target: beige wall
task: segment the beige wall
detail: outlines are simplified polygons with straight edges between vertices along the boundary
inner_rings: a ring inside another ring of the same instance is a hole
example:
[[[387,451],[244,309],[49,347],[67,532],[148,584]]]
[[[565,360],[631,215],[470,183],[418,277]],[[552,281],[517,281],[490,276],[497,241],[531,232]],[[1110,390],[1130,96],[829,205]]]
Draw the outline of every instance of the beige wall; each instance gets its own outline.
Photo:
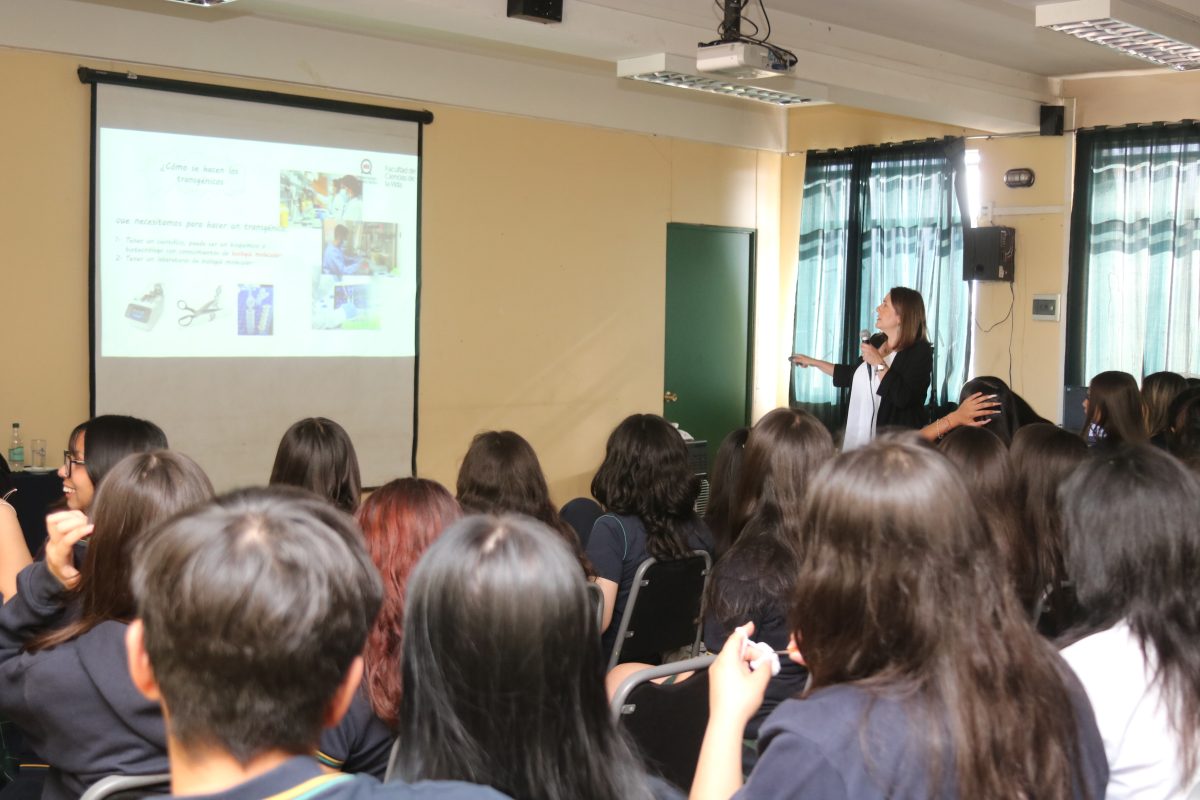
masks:
[[[558,501],[585,492],[611,427],[629,412],[661,410],[666,224],[673,221],[758,228],[761,272],[777,284],[780,155],[722,146],[437,106],[425,137],[418,472],[452,486],[461,455],[473,433],[490,428],[511,428],[528,437],[541,457]],[[0,85],[0,106],[8,111],[0,167],[11,187],[0,202],[6,233],[5,262],[0,269],[0,295],[7,305],[8,343],[0,356],[0,421],[21,420],[25,435],[46,438],[54,452],[88,409],[88,321],[87,314],[89,89],[74,76],[80,59],[0,48],[0,72],[23,77]],[[143,69],[146,73],[231,83],[211,75]],[[304,90],[312,94],[362,100],[354,95]],[[238,85],[279,89],[278,85],[249,80]],[[96,63],[99,68],[124,69],[122,64]]]
[[[1162,70],[1146,72],[1142,74],[1070,80],[1063,81],[1062,96],[1076,99],[1076,128],[1200,118],[1200,72],[1180,72]]]
[[[1066,271],[1072,144],[1071,136],[984,140],[970,143],[980,151],[982,203],[991,209],[991,223],[1012,227],[1016,230],[1015,283],[977,282],[974,375],[994,374],[1005,380],[1043,416],[1056,421],[1061,417],[1062,378],[1064,333],[1062,308],[1066,295]],[[1031,308],[1033,294],[1060,294],[1060,322],[1033,321]],[[1036,176],[1034,186],[1015,190],[1003,184],[1004,171],[1019,167],[1033,168]],[[1007,321],[1002,322],[1011,306],[1012,312]]]

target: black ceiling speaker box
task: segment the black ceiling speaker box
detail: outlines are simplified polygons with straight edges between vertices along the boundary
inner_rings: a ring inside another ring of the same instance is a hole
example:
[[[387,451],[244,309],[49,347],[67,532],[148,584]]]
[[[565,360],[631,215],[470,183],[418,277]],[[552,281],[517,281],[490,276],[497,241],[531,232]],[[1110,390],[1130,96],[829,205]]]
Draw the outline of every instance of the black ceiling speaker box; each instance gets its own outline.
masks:
[[[1061,136],[1064,132],[1065,109],[1063,106],[1043,105],[1040,108],[1040,136]]]
[[[964,228],[963,263],[963,280],[1002,281],[1012,282],[1014,278],[1015,246],[1015,231],[1012,227],[993,226],[995,227]]]
[[[507,14],[508,18],[518,18],[541,23],[562,22],[563,0],[508,0]]]

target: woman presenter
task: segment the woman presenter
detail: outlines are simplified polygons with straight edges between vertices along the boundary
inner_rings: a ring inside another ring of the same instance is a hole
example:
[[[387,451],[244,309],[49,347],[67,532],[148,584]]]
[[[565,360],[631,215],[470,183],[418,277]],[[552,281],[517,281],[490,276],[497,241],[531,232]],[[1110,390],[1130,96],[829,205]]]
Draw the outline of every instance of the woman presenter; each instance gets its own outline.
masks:
[[[928,422],[925,407],[931,378],[933,351],[927,335],[924,303],[920,293],[908,288],[894,287],[877,308],[876,326],[886,338],[877,335],[861,345],[861,359],[855,364],[835,364],[797,353],[791,357],[792,363],[804,367],[814,366],[832,377],[835,387],[851,387],[850,402],[842,450],[850,450],[865,445],[873,438],[877,429],[887,427],[923,428]]]

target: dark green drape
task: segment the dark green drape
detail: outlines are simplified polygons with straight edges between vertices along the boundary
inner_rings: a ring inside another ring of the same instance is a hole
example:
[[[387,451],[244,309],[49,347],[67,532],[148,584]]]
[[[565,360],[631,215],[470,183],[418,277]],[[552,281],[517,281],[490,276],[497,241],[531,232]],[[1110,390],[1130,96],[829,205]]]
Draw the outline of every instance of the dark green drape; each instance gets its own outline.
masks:
[[[963,139],[950,139],[810,154],[806,165],[797,278],[793,349],[826,360],[849,363],[858,357],[858,330],[872,327],[875,307],[893,286],[907,286],[922,292],[935,356],[931,403],[937,407],[956,400],[970,363],[970,303],[967,285],[961,278],[962,220],[967,219]],[[834,429],[843,423],[847,393],[832,388],[828,377],[815,370],[795,369],[792,378],[792,404],[812,412]]]
[[[1189,121],[1182,123],[1082,130],[1077,134],[1074,200],[1070,239],[1066,381],[1069,385],[1085,385],[1098,371],[1121,370],[1139,377],[1163,370],[1200,374],[1200,123]]]

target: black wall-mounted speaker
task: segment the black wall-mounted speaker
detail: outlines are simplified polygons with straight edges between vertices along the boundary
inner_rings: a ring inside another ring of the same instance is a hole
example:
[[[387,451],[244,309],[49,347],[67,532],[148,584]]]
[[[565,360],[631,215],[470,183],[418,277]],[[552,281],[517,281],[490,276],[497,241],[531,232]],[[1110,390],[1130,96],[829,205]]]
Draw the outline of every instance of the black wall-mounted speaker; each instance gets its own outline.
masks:
[[[1061,136],[1064,132],[1065,109],[1063,106],[1043,105],[1040,108],[1040,135],[1045,136]]]
[[[964,229],[963,260],[963,279],[970,281],[1014,281],[1015,248],[1015,231],[1012,227],[995,226]]]
[[[508,18],[518,18],[541,23],[562,22],[563,0],[508,0],[507,13]]]

